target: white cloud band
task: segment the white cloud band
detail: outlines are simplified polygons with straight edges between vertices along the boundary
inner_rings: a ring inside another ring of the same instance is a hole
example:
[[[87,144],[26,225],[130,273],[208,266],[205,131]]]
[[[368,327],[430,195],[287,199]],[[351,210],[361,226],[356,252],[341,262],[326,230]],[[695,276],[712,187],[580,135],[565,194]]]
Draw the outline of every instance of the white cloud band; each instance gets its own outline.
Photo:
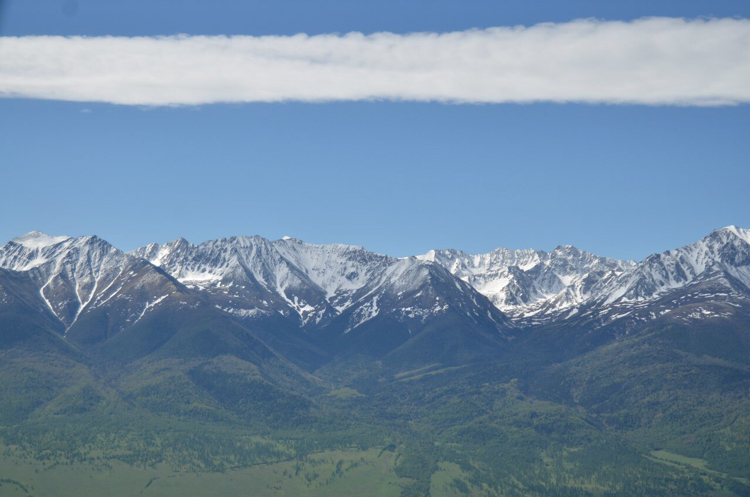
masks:
[[[190,105],[223,102],[255,102],[390,99],[395,100],[492,103],[549,101],[556,102],[624,103],[655,105],[727,105],[750,102],[750,19],[687,20],[676,18],[648,18],[629,22],[588,20],[541,24],[529,27],[495,28],[438,34],[434,33],[267,36],[74,37],[45,36],[0,37],[0,96],[114,103],[129,105]]]

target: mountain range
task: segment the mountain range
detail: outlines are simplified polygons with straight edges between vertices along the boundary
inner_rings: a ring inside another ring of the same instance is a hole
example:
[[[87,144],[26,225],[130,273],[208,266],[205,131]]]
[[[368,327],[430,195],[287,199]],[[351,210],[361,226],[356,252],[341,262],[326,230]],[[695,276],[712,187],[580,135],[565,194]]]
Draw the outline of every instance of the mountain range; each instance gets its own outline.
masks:
[[[342,244],[314,245],[288,237],[272,241],[257,236],[224,238],[194,245],[182,238],[162,245],[154,243],[126,254],[96,236],[74,238],[31,232],[0,247],[0,268],[27,277],[31,295],[24,302],[52,321],[52,328],[75,343],[100,344],[164,311],[173,314],[188,309],[224,315],[247,326],[268,331],[282,329],[296,341],[337,353],[357,347],[360,352],[386,355],[427,330],[439,334],[443,323],[461,323],[466,333],[500,348],[522,329],[548,324],[586,323],[594,327],[617,325],[624,329],[642,325],[665,314],[689,308],[680,319],[700,320],[719,317],[742,305],[750,293],[750,231],[732,226],[713,232],[694,244],[649,257],[639,263],[602,257],[565,245],[552,251],[496,249],[486,254],[471,255],[457,250],[433,250],[417,257],[395,258]]]
[[[493,405],[442,427],[455,440],[475,440],[460,429],[534,401],[567,408],[561,419],[582,419],[598,438],[604,432],[640,450],[669,447],[676,453],[704,459],[732,485],[745,485],[736,478],[749,468],[739,454],[750,448],[747,392],[750,384],[750,230],[731,226],[714,231],[695,243],[634,262],[603,257],[566,245],[550,251],[497,249],[485,254],[470,254],[457,250],[433,250],[419,256],[396,258],[346,244],[314,245],[289,237],[273,241],[257,236],[239,236],[193,244],[184,239],[123,252],[97,236],[51,236],[34,230],[0,247],[0,379],[4,379],[0,425],[14,432],[74,413],[85,417],[122,403],[123,411],[219,423],[254,423],[275,430],[319,424],[340,407],[327,396],[344,388],[373,403],[359,403],[347,426],[375,426],[388,420],[402,428],[434,414],[420,411],[436,389],[449,389]],[[500,384],[519,399],[503,412],[496,395]],[[403,491],[425,496],[425,477],[421,472]],[[691,452],[688,433],[675,434],[688,422],[704,449]],[[664,418],[669,395],[687,410]],[[510,477],[519,492],[532,488],[518,473]],[[479,464],[475,478],[501,478]],[[411,445],[422,447],[426,441],[410,431]],[[725,393],[707,396],[705,382]],[[702,419],[687,416],[699,403]],[[701,370],[700,380],[686,380]],[[404,450],[403,457],[423,457]]]

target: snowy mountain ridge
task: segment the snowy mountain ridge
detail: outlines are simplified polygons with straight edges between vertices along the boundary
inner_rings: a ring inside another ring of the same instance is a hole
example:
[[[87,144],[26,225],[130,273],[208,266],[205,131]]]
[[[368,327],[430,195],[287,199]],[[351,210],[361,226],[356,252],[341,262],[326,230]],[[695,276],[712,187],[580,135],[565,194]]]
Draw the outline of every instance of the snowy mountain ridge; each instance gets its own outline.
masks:
[[[621,307],[629,302],[648,302],[659,298],[670,291],[682,288],[703,279],[716,279],[716,272],[724,275],[725,287],[740,284],[740,288],[750,289],[750,230],[730,226],[714,231],[695,243],[659,254],[655,254],[638,263],[601,257],[570,246],[560,246],[550,252],[529,249],[519,250],[497,249],[489,253],[473,255],[454,250],[433,250],[419,257],[425,260],[433,260],[447,268],[456,276],[469,283],[486,296],[501,310],[516,320],[522,320],[529,324],[537,324],[576,315],[579,308],[592,307],[600,308],[615,305]]]
[[[513,316],[523,316],[541,312],[560,311],[581,303],[596,294],[603,283],[637,266],[633,261],[622,261],[598,256],[571,246],[560,246],[550,252],[529,249],[515,250],[500,248],[489,253],[472,255],[457,250],[433,250],[418,258],[434,261],[449,269],[451,273],[474,286],[481,293],[485,295],[501,310]]]
[[[631,270],[618,276],[603,288],[602,296],[607,304],[622,301],[642,301],[652,299],[670,290],[687,286],[717,272],[723,273],[735,279],[743,285],[750,288],[750,230],[730,226],[715,231],[695,243],[659,254],[651,255]]]
[[[338,244],[316,245],[288,237],[273,241],[258,236],[248,237],[234,237],[209,241],[196,246],[182,239],[161,245],[152,244],[130,253],[160,267],[181,282],[211,294],[221,308],[241,316],[257,316],[258,312],[267,315],[276,312],[288,316],[290,310],[299,315],[302,326],[325,324],[350,311],[349,321],[344,329],[351,330],[384,312],[384,302],[390,302],[389,312],[400,312],[403,316],[424,318],[440,314],[446,308],[429,300],[406,303],[408,295],[417,296],[422,287],[440,279],[435,273],[447,272],[439,265],[413,257],[396,258],[371,252],[361,247]],[[467,289],[454,282],[450,287],[467,299]],[[502,322],[504,318],[493,310],[492,320]],[[470,306],[456,302],[459,307]]]
[[[68,329],[89,313],[106,304],[112,317],[120,322],[116,328],[133,323],[177,288],[151,264],[141,259],[127,254],[97,236],[67,237],[52,237],[39,232],[32,232],[9,242],[0,249],[0,268],[28,272],[38,288],[38,294],[50,313]]]
[[[570,246],[560,246],[552,251],[496,249],[486,254],[469,254],[456,250],[434,250],[416,257],[397,258],[368,251],[362,247],[338,244],[316,245],[288,237],[273,241],[257,236],[239,236],[193,244],[182,238],[163,244],[151,244],[126,254],[98,237],[54,237],[35,231],[0,246],[0,268],[30,272],[49,311],[67,328],[102,307],[129,325],[171,301],[208,298],[209,305],[241,320],[256,322],[280,317],[297,326],[315,329],[335,329],[344,334],[376,320],[401,323],[408,333],[447,313],[455,313],[478,326],[496,330],[516,323],[524,326],[572,318],[610,316],[657,316],[661,313],[646,308],[666,295],[699,286],[703,297],[727,294],[734,298],[750,295],[750,231],[732,226],[715,231],[693,244],[651,256],[638,263],[602,257]],[[108,307],[117,304],[117,313]]]

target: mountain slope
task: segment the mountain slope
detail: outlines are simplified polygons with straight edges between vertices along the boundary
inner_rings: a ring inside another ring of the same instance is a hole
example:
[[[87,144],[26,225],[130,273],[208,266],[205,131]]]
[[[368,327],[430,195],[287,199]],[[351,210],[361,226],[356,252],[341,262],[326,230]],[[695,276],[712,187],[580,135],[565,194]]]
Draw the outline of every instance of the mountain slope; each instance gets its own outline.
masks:
[[[622,274],[602,286],[598,296],[580,306],[570,320],[580,326],[615,326],[625,331],[639,327],[667,313],[671,318],[692,321],[730,317],[745,305],[750,297],[750,238],[748,230],[728,227],[713,232],[699,241],[684,247],[650,256],[629,271]]]
[[[38,232],[33,232],[9,242],[0,249],[0,267],[11,270],[25,273],[37,288],[38,294],[48,310],[64,326],[65,332],[82,328],[87,320],[96,319],[102,336],[109,336],[137,322],[171,296],[187,292],[185,288],[160,270],[143,260],[124,253],[98,237],[51,237]]]
[[[684,287],[697,282],[715,279],[719,274],[728,287],[734,286],[735,282],[746,288],[750,288],[750,231],[731,226],[713,232],[699,241],[681,248],[650,256],[629,271],[610,282],[603,290],[605,304],[626,301],[643,301],[655,298],[674,289]]]
[[[616,322],[624,330],[638,326],[672,309],[691,302],[732,301],[747,299],[750,294],[750,231],[731,226],[713,232],[696,243],[660,254],[653,255],[638,263],[614,260],[596,256],[569,246],[562,246],[549,253],[539,251],[498,249],[488,254],[472,255],[453,250],[431,251],[419,258],[426,260],[434,260],[471,285],[490,299],[521,327],[558,326],[567,322],[569,326],[600,327]],[[710,317],[713,311],[705,308],[693,317]]]
[[[67,350],[68,346],[61,337],[64,327],[46,306],[41,297],[36,286],[27,273],[0,269],[0,348],[7,349],[20,346],[40,350],[50,348]]]
[[[487,337],[486,345],[495,348],[507,343],[507,329],[512,327],[505,316],[472,287],[455,278],[438,264],[413,258],[399,259],[370,252],[360,247],[341,245],[315,245],[289,238],[272,241],[257,237],[236,237],[211,241],[195,246],[181,239],[164,245],[153,244],[133,252],[134,256],[142,257],[159,266],[184,284],[201,292],[217,307],[249,325],[263,329],[283,330],[291,337],[334,354],[349,353],[365,353],[379,358],[389,353],[426,329],[455,328],[453,321],[445,319],[449,314],[467,323],[461,327],[468,333],[477,332]],[[296,328],[303,331],[303,337],[289,330]]]
[[[269,359],[285,362],[250,330],[230,315],[211,303],[197,290],[189,288],[146,260],[125,253],[96,237],[51,237],[38,232],[33,232],[0,247],[0,266],[7,267],[7,277],[24,281],[26,315],[36,315],[46,319],[49,328],[64,335],[65,341],[85,349],[88,353],[125,363],[149,356],[188,358],[232,354],[257,365]],[[7,310],[13,302],[2,302],[0,310]]]
[[[552,316],[583,302],[597,294],[598,290],[604,283],[633,268],[635,263],[628,261],[621,261],[597,256],[570,246],[560,246],[551,252],[532,250],[512,250],[501,248],[486,254],[471,255],[457,250],[433,250],[418,258],[437,262],[463,280],[469,283],[511,317],[520,319],[533,317],[538,320]]]

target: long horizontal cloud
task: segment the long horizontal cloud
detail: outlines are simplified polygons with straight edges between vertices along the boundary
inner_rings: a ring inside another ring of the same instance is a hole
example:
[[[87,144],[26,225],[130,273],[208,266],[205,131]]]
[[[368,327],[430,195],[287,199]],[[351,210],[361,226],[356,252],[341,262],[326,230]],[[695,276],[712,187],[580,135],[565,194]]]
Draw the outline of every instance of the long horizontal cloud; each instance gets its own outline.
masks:
[[[750,19],[685,20],[677,18],[647,18],[630,22],[586,20],[521,27],[505,27],[447,33],[375,34],[264,36],[73,37],[37,36],[0,38],[0,96],[98,102],[132,105],[190,105],[220,102],[255,102],[389,99],[394,100],[491,103],[551,101],[556,102],[625,103],[657,105],[726,105],[750,102]]]

